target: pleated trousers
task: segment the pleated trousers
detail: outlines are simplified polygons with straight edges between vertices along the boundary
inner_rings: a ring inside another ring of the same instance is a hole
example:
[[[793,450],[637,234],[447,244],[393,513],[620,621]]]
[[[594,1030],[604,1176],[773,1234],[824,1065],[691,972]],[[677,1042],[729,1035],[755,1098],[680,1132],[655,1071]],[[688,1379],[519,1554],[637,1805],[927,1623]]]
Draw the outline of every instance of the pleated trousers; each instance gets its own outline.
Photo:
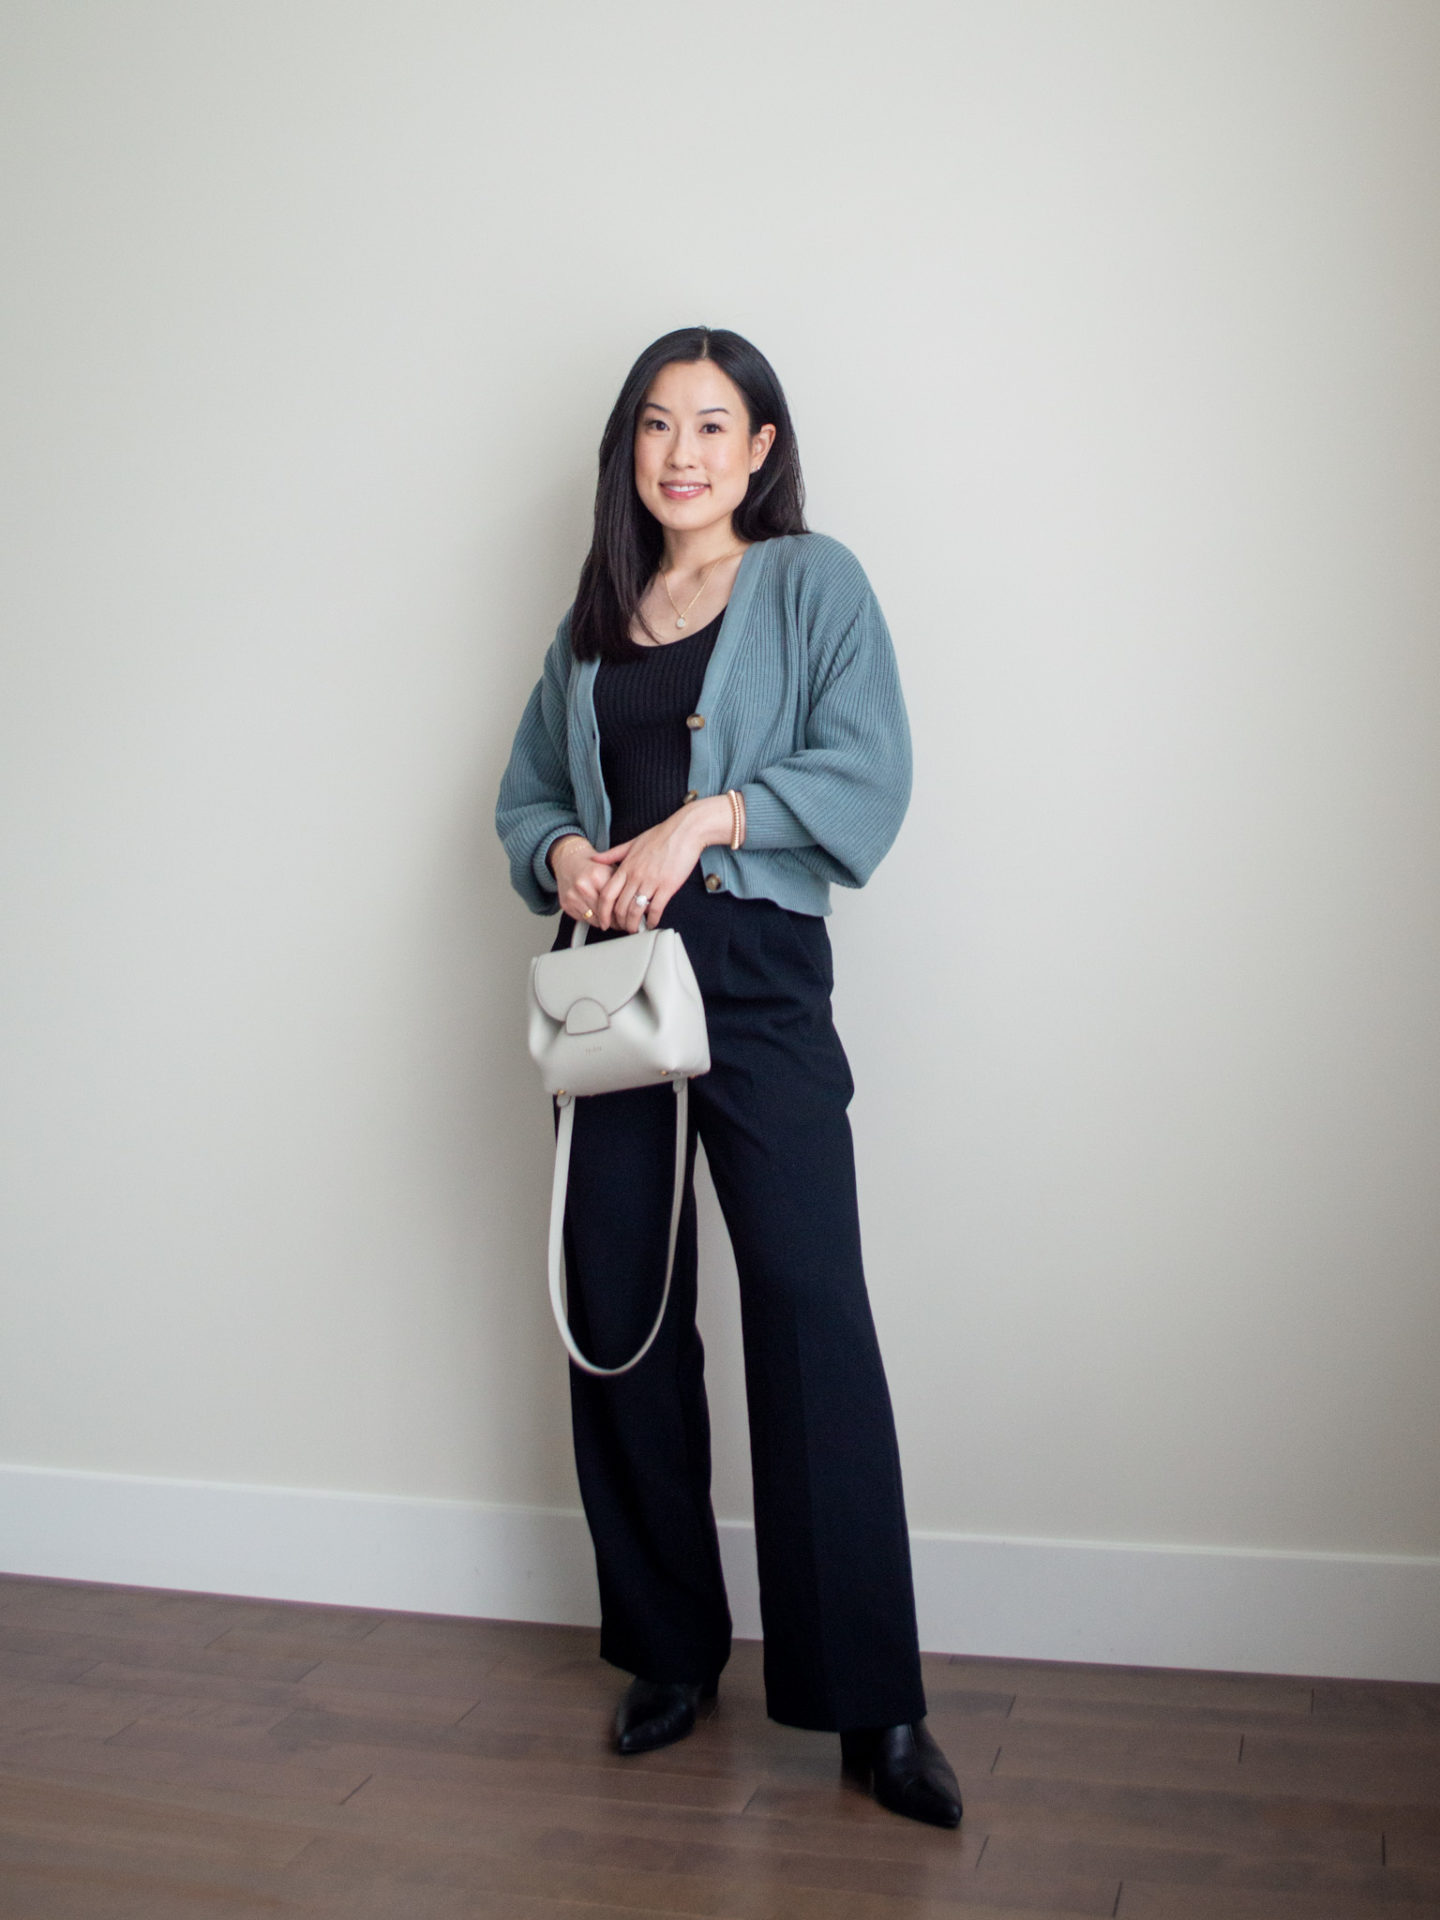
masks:
[[[622,1669],[655,1681],[709,1681],[728,1660],[732,1630],[710,1497],[710,1432],[696,1311],[695,1137],[702,1140],[738,1267],[768,1712],[776,1721],[815,1730],[899,1724],[924,1715],[907,1525],[892,1409],[864,1280],[848,1104],[854,1088],[830,1012],[831,960],[824,919],[704,890],[697,873],[671,904],[664,921],[681,932],[705,998],[713,1068],[691,1083],[689,1167],[670,1307],[656,1344],[632,1372],[607,1381],[570,1368],[577,1473],[596,1555],[602,1611],[601,1655]],[[667,1085],[577,1100],[565,1234],[570,1320],[584,1352],[602,1366],[625,1360],[649,1331],[663,1281],[673,1175],[675,1096]],[[568,943],[573,924],[563,917],[557,947]]]

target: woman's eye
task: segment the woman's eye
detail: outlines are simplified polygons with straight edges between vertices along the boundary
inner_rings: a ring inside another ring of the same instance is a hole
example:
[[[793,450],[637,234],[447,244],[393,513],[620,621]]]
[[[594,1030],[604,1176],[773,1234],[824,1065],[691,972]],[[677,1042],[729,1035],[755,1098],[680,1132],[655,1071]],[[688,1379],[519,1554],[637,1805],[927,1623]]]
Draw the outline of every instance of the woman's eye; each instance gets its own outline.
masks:
[[[664,430],[665,422],[659,418],[653,417],[645,421],[644,425],[648,429]]]

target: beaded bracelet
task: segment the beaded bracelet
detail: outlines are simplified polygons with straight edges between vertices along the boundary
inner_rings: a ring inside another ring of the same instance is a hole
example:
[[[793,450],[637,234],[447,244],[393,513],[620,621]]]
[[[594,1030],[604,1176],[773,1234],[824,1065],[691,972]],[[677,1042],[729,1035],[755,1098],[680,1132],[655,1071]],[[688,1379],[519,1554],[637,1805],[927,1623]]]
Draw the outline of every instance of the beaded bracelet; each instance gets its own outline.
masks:
[[[730,845],[730,851],[738,851],[743,841],[745,829],[745,812],[743,796],[736,789],[728,790],[727,796],[731,804],[733,820],[733,830]]]

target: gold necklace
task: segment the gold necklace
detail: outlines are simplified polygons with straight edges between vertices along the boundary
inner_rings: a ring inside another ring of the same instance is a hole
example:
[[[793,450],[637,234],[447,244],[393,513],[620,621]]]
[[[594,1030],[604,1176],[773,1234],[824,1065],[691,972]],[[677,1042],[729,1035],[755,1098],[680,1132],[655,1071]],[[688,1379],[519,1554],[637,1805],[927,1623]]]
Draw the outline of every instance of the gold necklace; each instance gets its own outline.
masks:
[[[719,556],[710,563],[703,573],[699,587],[683,611],[677,607],[670,590],[664,570],[659,570],[662,584],[675,616],[675,623],[678,630],[685,627],[688,614],[703,592],[711,574],[721,561],[735,556],[730,554]]]

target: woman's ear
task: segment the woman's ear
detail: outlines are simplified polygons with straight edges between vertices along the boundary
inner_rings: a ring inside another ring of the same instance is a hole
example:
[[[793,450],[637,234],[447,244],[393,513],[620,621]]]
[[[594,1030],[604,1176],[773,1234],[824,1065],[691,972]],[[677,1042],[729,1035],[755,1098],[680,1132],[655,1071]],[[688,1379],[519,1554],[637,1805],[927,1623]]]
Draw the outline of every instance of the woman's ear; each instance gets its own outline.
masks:
[[[752,438],[750,470],[752,474],[757,471],[763,463],[775,440],[776,430],[773,424],[762,425]]]

